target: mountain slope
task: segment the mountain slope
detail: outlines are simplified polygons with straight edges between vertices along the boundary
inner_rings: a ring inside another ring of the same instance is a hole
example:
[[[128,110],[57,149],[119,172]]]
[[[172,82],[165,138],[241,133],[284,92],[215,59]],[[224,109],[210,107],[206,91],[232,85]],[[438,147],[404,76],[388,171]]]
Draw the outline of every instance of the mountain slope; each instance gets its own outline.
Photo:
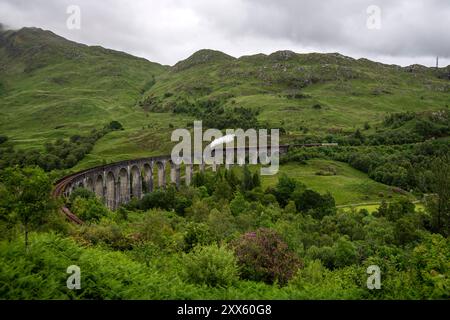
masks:
[[[123,53],[98,47],[91,47],[69,41],[50,32],[35,28],[24,28],[17,31],[0,31],[0,116],[0,133],[5,134],[24,147],[40,145],[47,139],[74,134],[85,133],[113,119],[127,122],[126,117],[142,117],[142,112],[134,107],[136,100],[144,89],[153,84],[154,77],[165,71],[168,67]]]
[[[219,51],[207,49],[203,49],[196,52],[188,58],[184,60],[180,61],[173,66],[172,70],[176,71],[180,71],[188,69],[192,67],[199,66],[205,64],[217,63],[234,61],[236,59],[228,55]]]
[[[178,68],[187,61],[196,61],[207,52],[203,50],[171,68],[170,72],[162,75],[157,83],[147,91],[140,103],[146,110],[163,111],[177,110],[180,105],[195,104],[199,101],[217,101],[226,107],[241,106],[260,109],[260,120],[266,121],[272,126],[282,126],[292,135],[298,135],[306,129],[311,131],[322,132],[335,129],[352,130],[368,121],[373,122],[379,121],[389,112],[434,110],[444,108],[450,104],[450,67],[438,69],[415,65],[403,68],[399,66],[382,64],[364,59],[357,60],[336,53],[328,54],[299,54],[289,51],[279,51],[269,55],[260,54],[242,57],[238,59],[226,58],[203,59],[201,63],[189,64],[190,68]],[[221,57],[220,53],[214,51],[215,57]]]

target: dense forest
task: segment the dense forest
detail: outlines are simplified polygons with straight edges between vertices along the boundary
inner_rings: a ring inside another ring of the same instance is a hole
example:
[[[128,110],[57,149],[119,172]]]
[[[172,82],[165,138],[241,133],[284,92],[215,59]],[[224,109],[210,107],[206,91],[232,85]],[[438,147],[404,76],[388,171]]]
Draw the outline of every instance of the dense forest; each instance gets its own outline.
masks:
[[[42,169],[10,168],[3,170],[0,201],[1,235],[0,266],[1,297],[9,299],[53,299],[57,298],[110,299],[150,298],[283,299],[449,299],[449,268],[450,254],[448,204],[449,179],[446,171],[446,188],[428,202],[425,210],[419,210],[407,199],[382,203],[376,212],[370,213],[364,209],[347,212],[337,209],[332,195],[317,193],[295,179],[282,175],[274,188],[261,189],[259,174],[245,166],[216,172],[196,173],[192,187],[159,189],[131,202],[114,212],[109,211],[92,192],[81,188],[72,193],[66,204],[86,223],[81,226],[71,224],[58,212],[56,203],[50,198],[51,180]],[[80,266],[83,273],[83,285],[81,290],[70,291],[65,287],[66,267],[73,264]],[[382,271],[382,290],[368,290],[366,284],[368,265],[378,265]],[[431,172],[436,178],[441,175],[442,163],[436,162]]]

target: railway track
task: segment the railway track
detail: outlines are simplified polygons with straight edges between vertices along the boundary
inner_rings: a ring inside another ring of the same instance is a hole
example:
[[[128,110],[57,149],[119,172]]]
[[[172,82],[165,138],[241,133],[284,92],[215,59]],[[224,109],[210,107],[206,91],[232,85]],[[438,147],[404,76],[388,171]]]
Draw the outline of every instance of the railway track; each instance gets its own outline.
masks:
[[[68,184],[75,178],[79,175],[83,174],[84,173],[89,170],[84,170],[64,177],[56,182],[55,185],[52,195],[54,198],[58,198],[62,197]],[[84,222],[78,217],[70,211],[71,210],[64,205],[60,208],[60,212],[63,214],[72,222],[80,225]]]

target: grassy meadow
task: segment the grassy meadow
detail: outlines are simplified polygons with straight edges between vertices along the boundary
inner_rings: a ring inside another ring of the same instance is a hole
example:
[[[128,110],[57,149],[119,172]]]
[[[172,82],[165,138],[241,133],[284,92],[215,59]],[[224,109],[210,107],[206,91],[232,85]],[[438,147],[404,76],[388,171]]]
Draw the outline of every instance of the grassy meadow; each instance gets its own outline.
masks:
[[[393,192],[391,187],[385,185],[374,181],[365,174],[349,166],[348,164],[329,160],[316,159],[308,160],[306,164],[290,163],[280,165],[279,174],[274,176],[262,176],[262,187],[275,186],[278,180],[278,175],[285,174],[303,183],[309,188],[320,193],[330,192],[335,199],[337,205],[346,205],[370,202],[379,202],[384,198],[387,200],[400,198],[401,196]],[[336,174],[326,175],[319,175],[320,172],[330,172],[331,169]]]

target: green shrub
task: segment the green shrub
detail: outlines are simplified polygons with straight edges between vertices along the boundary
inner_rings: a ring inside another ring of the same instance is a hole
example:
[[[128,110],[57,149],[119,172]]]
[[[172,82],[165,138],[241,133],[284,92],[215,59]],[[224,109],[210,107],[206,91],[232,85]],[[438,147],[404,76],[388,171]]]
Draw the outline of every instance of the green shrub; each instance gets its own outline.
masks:
[[[307,251],[307,255],[310,259],[315,260],[320,260],[324,266],[328,267],[330,269],[334,267],[335,261],[335,253],[332,247],[328,246],[316,247],[318,246],[312,245]]]
[[[123,228],[119,226],[114,224],[109,224],[103,223],[99,225],[89,225],[83,226],[79,232],[75,237],[80,237],[82,241],[89,243],[87,244],[97,245],[99,244],[106,245],[116,250],[127,250],[131,249],[133,245],[136,241],[132,238],[124,233]]]
[[[434,299],[450,299],[450,240],[439,234],[428,234],[422,243],[416,246],[413,251],[411,263],[418,269],[418,277],[421,281],[421,286],[416,286],[421,289],[422,297],[426,297]]]
[[[312,190],[307,189],[301,192],[295,191],[291,198],[295,201],[297,210],[303,212],[311,212],[313,217],[320,219],[325,216],[331,214],[335,212],[335,201],[331,194],[329,193],[322,195]]]
[[[184,251],[187,252],[194,248],[195,246],[200,245],[206,245],[212,243],[212,237],[207,224],[191,222],[187,224],[184,236]]]
[[[385,244],[390,244],[394,242],[395,236],[395,230],[393,225],[383,217],[379,218],[371,218],[368,222],[364,227],[365,235],[366,233],[365,239],[367,243],[373,246],[377,246]]]
[[[176,237],[175,236],[175,230],[172,228],[170,220],[166,212],[154,210],[146,213],[142,221],[137,224],[137,230],[138,232],[136,236],[139,241],[145,242],[149,241],[155,245],[161,250],[175,249],[178,246]]]
[[[356,263],[358,258],[356,246],[349,240],[347,236],[343,236],[338,239],[333,245],[332,247],[328,246],[324,246],[320,247],[312,246],[308,249],[307,254],[310,259],[314,260],[316,259],[321,261],[323,265],[331,269],[335,268],[339,268],[351,265]]]
[[[365,299],[369,298],[369,291],[366,287],[366,283],[367,275],[364,268],[357,266],[351,266],[331,271],[323,267],[319,261],[312,261],[307,264],[305,268],[300,270],[290,282],[287,288],[291,289],[289,299],[326,299],[330,300],[345,299]],[[373,290],[370,293],[377,293],[384,290]]]
[[[203,222],[207,220],[210,211],[208,206],[206,202],[198,200],[199,201],[194,201],[190,207],[186,209],[186,216],[190,219],[195,222]]]
[[[290,199],[292,194],[297,187],[298,187],[298,183],[292,178],[289,177],[285,174],[283,174],[279,177],[277,185],[273,191],[276,198],[280,205],[283,207],[287,204]]]
[[[236,216],[247,211],[249,208],[249,204],[245,199],[243,195],[239,192],[238,191],[235,195],[234,199],[230,202],[230,206],[231,212],[234,216]]]
[[[98,222],[103,217],[108,216],[110,212],[98,198],[87,198],[78,197],[74,199],[74,200],[71,206],[73,213],[77,215],[81,220],[88,222]]]
[[[143,198],[135,202],[128,205],[128,207],[132,208],[134,207],[143,210],[147,210],[153,208],[157,208],[167,210],[172,210],[176,211],[179,215],[184,215],[185,211],[192,203],[192,199],[181,193],[177,192],[176,188],[172,184],[165,189],[157,189],[150,193],[145,194]]]
[[[150,262],[154,257],[158,256],[161,252],[160,248],[158,246],[151,242],[143,242],[145,243],[141,243],[134,246],[131,252],[131,256],[137,261],[145,263],[148,268],[150,266]]]
[[[75,190],[71,192],[69,199],[70,202],[74,202],[74,200],[78,197],[85,199],[91,199],[96,197],[95,193],[87,189],[83,188],[76,188]]]
[[[290,282],[290,284],[302,289],[309,286],[314,286],[320,284],[324,279],[326,268],[322,264],[320,260],[312,260],[307,263],[303,269],[299,269],[295,276]]]
[[[348,266],[357,262],[357,255],[356,246],[349,240],[347,236],[342,236],[344,237],[339,238],[337,242],[335,243],[333,247],[335,254],[335,266],[339,268],[341,267]]]
[[[227,207],[220,211],[216,209],[211,210],[210,215],[209,213],[207,224],[208,222],[208,227],[214,239],[218,241],[222,240],[231,236],[236,230],[236,223],[234,218],[230,212],[229,208]]]
[[[111,130],[124,130],[124,129],[121,123],[117,121],[113,120],[115,121],[111,121],[108,125],[107,128]]]
[[[183,255],[184,274],[186,281],[201,285],[205,284],[205,285],[213,287],[227,287],[238,281],[238,268],[235,256],[232,251],[222,246],[218,246],[214,244],[207,246],[197,246],[190,253]]]

